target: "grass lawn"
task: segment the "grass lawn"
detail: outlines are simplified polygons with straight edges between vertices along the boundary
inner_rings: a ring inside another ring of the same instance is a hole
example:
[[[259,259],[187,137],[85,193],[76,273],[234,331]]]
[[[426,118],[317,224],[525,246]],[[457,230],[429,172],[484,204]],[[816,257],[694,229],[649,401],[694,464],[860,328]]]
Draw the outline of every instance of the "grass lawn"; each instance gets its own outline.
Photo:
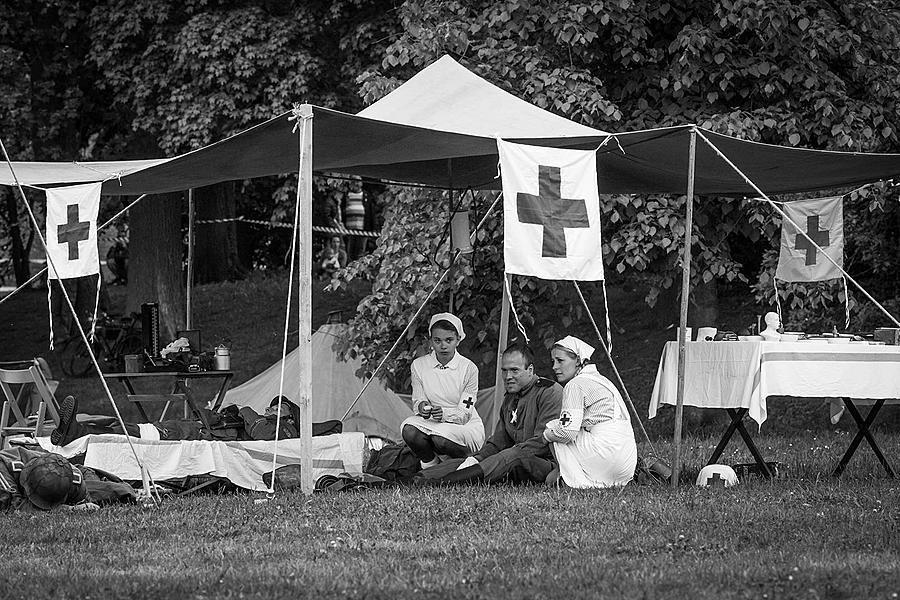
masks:
[[[586,491],[528,488],[395,489],[306,497],[282,491],[269,503],[251,494],[215,495],[166,499],[159,510],[126,505],[90,513],[72,512],[0,514],[0,598],[292,598],[296,597],[477,598],[896,598],[900,588],[900,484],[887,478],[864,441],[842,479],[828,475],[850,440],[853,425],[846,416],[837,428],[830,425],[825,400],[769,399],[769,420],[755,438],[766,459],[781,462],[780,478],[772,482],[751,478],[731,490],[698,489],[689,483],[710,454],[727,419],[688,413],[684,486],[678,489],[632,486],[620,490]],[[243,283],[202,286],[197,290],[196,319],[208,347],[230,337],[237,384],[251,377],[280,357],[285,280],[255,275]],[[609,307],[616,324],[628,332],[619,336],[617,362],[642,415],[646,408],[662,346],[674,333],[649,326],[646,306],[614,289]],[[28,291],[0,308],[0,361],[47,354],[46,295]],[[87,411],[111,413],[96,377],[60,381],[58,396],[77,393]],[[362,288],[335,295],[322,294],[318,283],[313,298],[313,326],[320,325],[330,310],[352,311]],[[886,455],[896,464],[900,449],[896,408],[885,407],[875,432]],[[647,425],[661,455],[671,457],[671,408]],[[736,435],[721,461],[730,464],[753,461]],[[127,418],[136,416],[127,402],[119,402]],[[113,301],[122,302],[123,289],[113,288]],[[296,325],[292,325],[291,348],[296,342]]]
[[[0,514],[0,594],[5,598],[284,598],[307,597],[416,598],[895,598],[900,589],[900,483],[884,478],[868,449],[862,449],[841,480],[826,475],[846,436],[807,434],[785,438],[767,438],[765,451],[785,463],[785,476],[772,482],[754,478],[730,489],[640,487],[587,491],[533,487],[399,489],[316,495],[309,499],[292,492],[280,493],[271,501],[257,504],[253,495],[198,496],[165,500],[160,509],[122,506],[91,513]],[[688,439],[688,467],[695,474],[714,439]],[[883,447],[896,457],[900,438],[891,435]],[[726,462],[744,458],[736,449]]]

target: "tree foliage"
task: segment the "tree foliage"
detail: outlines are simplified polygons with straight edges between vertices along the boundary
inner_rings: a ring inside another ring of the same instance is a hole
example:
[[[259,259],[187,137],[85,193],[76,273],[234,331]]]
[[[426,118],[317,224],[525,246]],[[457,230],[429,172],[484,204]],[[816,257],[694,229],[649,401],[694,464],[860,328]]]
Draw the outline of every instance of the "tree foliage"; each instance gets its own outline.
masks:
[[[617,131],[690,123],[753,141],[833,150],[898,151],[900,84],[900,11],[894,3],[860,0],[841,2],[770,0],[721,0],[717,2],[602,0],[571,2],[408,0],[399,12],[403,33],[387,50],[380,70],[363,73],[359,79],[362,96],[372,102],[442,54],[449,54],[489,81],[541,107],[596,128]],[[661,292],[679,283],[684,230],[684,197],[619,195],[600,199],[604,220],[604,258],[612,273],[646,284],[648,304],[654,305]],[[766,205],[754,199],[701,198],[696,205],[691,286],[754,282],[761,302],[767,299],[765,279],[775,270],[770,257],[762,261],[763,251],[777,245],[780,222]],[[900,267],[896,251],[879,252],[871,243],[872,231],[878,232],[877,247],[895,248],[898,212],[887,185],[847,199],[855,224],[848,229],[848,268],[871,275]],[[430,278],[409,273],[407,260],[416,250],[400,243],[392,252],[393,263],[381,262],[379,277],[391,283],[391,293],[413,305]],[[361,351],[367,354],[398,331],[410,311],[370,323],[364,315],[355,322]],[[825,285],[802,290],[792,285],[783,294],[788,306],[831,307],[838,296],[825,293]],[[498,292],[472,288],[456,288],[467,304],[494,306]],[[430,213],[430,223],[418,226],[419,239],[436,239],[443,220]],[[553,282],[532,281],[539,297],[552,296],[557,288]],[[491,239],[479,252],[499,254],[499,239]],[[503,267],[496,263],[490,278],[499,282]],[[494,314],[480,314],[486,325],[490,329]],[[878,288],[878,277],[865,280]]]

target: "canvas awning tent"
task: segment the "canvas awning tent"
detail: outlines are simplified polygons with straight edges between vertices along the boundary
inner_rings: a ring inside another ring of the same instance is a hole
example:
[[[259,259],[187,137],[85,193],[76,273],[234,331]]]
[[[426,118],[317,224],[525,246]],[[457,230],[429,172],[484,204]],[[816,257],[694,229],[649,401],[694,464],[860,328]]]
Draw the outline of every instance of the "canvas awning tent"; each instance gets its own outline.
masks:
[[[610,135],[616,135],[597,153],[600,193],[685,193],[690,125],[612,134],[585,127],[526,103],[473,74],[447,56],[422,71],[396,90],[357,115],[313,106],[313,171],[362,176],[382,180],[459,189],[474,188],[498,189],[496,137],[539,145],[584,149],[598,148]],[[93,163],[12,163],[22,184],[41,186],[104,180],[104,194],[127,195],[181,191],[219,182],[294,172],[297,168],[298,138],[288,112],[212,145],[171,159]],[[777,146],[742,140],[700,129],[724,154],[741,167],[748,177],[769,194],[815,190],[870,182],[900,176],[900,155],[834,152]],[[753,189],[706,146],[697,147],[695,193],[702,195],[756,195]],[[14,184],[7,165],[0,166],[0,184]]]
[[[301,235],[311,230],[312,172],[331,172],[390,181],[455,189],[498,189],[496,136],[523,143],[565,148],[597,149],[599,192],[604,193],[661,193],[742,196],[807,191],[866,183],[900,176],[900,155],[833,152],[775,146],[725,136],[691,125],[622,133],[564,131],[560,117],[528,105],[482,81],[446,57],[438,61],[381,101],[368,114],[353,115],[305,104],[296,111],[312,124],[312,138],[304,140],[295,130],[294,113],[286,113],[210,146],[130,172],[118,164],[105,163],[106,172],[98,166],[95,181],[104,181],[104,194],[131,195],[181,191],[225,181],[296,172],[300,172],[299,199]],[[38,186],[85,182],[84,169],[95,169],[94,163],[45,165],[14,163],[19,183]],[[301,364],[309,368],[309,322],[301,323]],[[472,111],[466,99],[480,96],[492,104],[490,112]],[[308,272],[301,280],[301,313],[310,306]],[[301,264],[312,264],[308,236],[300,235]],[[690,246],[685,246],[683,289],[689,288]],[[16,183],[7,165],[0,168],[0,185]],[[682,294],[682,332],[686,322],[686,294]],[[692,202],[688,203],[686,234],[689,238]],[[680,412],[676,419],[676,439],[680,437]],[[699,136],[713,145],[695,144]],[[407,105],[411,102],[422,103],[421,109]],[[311,492],[311,482],[305,481],[304,490]]]

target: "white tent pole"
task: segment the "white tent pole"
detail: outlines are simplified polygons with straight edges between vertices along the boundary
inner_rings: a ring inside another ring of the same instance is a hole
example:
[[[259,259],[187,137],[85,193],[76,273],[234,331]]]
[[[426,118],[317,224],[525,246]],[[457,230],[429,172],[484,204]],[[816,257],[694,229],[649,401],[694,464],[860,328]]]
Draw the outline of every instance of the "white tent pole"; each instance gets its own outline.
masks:
[[[59,286],[83,342],[94,367],[100,379],[101,384],[113,408],[120,425],[125,429],[124,421],[97,360],[96,356],[81,321],[62,280],[58,278]],[[10,158],[4,144],[0,138],[0,148],[19,192],[30,219],[33,228],[45,251],[48,265],[48,269],[52,269],[51,273],[58,273],[45,239],[38,222],[15,172]],[[136,462],[143,475],[145,471],[150,484],[154,482],[136,450],[130,436],[125,436]],[[152,499],[157,507],[159,506],[159,498],[151,494]],[[48,287],[52,285],[50,278],[48,277]],[[98,278],[103,276],[98,271]]]
[[[774,202],[757,186],[726,156],[707,138],[700,132],[699,134],[703,141],[713,149],[719,157],[723,159],[735,172],[743,178],[745,182],[749,185],[781,215],[784,221],[789,223],[811,244],[849,280],[853,283],[856,288],[868,299],[872,302],[898,327],[900,327],[900,322],[890,313],[876,300],[851,276],[809,236],[803,228],[795,222]]]
[[[187,266],[186,289],[186,329],[192,329],[192,295],[194,263],[194,243],[195,205],[194,201],[193,188],[188,190],[188,231]],[[198,352],[202,349],[196,349]]]
[[[299,317],[300,395],[298,404],[300,411],[300,419],[299,428],[300,438],[301,492],[310,496],[314,490],[312,451],[311,397],[312,393],[312,355],[311,340],[312,296],[311,292],[312,274],[312,217],[313,137],[313,105],[305,104],[299,107],[299,117],[305,121],[305,135],[301,135],[301,156],[300,175],[298,186],[300,192],[299,244]]]
[[[511,288],[512,280],[512,274],[503,274],[506,280],[502,292],[501,314],[499,332],[495,377],[494,400],[491,412],[491,416],[490,427],[495,427],[498,422],[500,413],[500,409],[504,396],[503,376],[501,370],[502,355],[508,344],[509,317],[510,315],[510,298],[508,290]]]
[[[686,202],[685,237],[682,260],[682,278],[678,349],[678,373],[675,418],[674,439],[674,456],[671,483],[672,487],[678,487],[682,463],[682,427],[685,381],[685,366],[686,334],[690,287],[692,232],[693,203],[696,150],[696,127],[690,130],[689,157]]]
[[[447,158],[448,187],[449,213],[450,223],[452,223],[455,207],[454,202],[453,172],[452,167],[452,158]],[[448,310],[451,314],[455,314],[455,295],[453,287],[451,286],[449,295]],[[452,225],[448,237],[448,242],[451,252],[453,251],[453,246]],[[448,270],[452,271],[456,265],[452,262]]]

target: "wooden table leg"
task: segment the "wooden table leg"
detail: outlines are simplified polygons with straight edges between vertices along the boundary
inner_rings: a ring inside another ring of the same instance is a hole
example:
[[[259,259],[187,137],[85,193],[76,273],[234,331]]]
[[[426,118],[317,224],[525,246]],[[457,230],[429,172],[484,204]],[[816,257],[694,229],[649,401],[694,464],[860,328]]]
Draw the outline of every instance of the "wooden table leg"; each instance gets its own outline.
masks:
[[[210,409],[215,412],[217,412],[221,406],[233,375],[233,373],[228,373],[222,378],[222,382],[215,396],[210,404]]]
[[[132,396],[136,395],[135,390],[130,380],[126,377],[121,377],[119,378],[126,390],[127,394]],[[143,423],[151,423],[152,421],[148,416],[140,402],[134,402],[139,412],[143,419]]]
[[[211,431],[211,426],[204,411],[199,410],[196,404],[195,399],[189,387],[185,385],[186,381],[182,379],[177,379],[176,386],[178,393],[184,393],[186,402],[187,402],[197,419],[201,421],[208,432]]]
[[[747,411],[746,407],[736,409],[726,409],[732,420],[707,463],[712,465],[718,461],[731,438],[738,427],[744,415]]]
[[[763,457],[755,445],[749,433],[746,429],[741,420],[738,423],[737,429],[763,474],[767,479],[771,479],[774,475],[769,469]]]
[[[837,476],[841,475],[861,442],[865,438],[890,478],[895,478],[896,476],[892,468],[883,454],[869,428],[873,423],[885,400],[877,399],[864,420],[850,398],[842,398],[848,411],[856,423],[858,428],[857,432],[834,471],[833,474]]]
[[[713,453],[706,464],[714,464],[718,461],[732,436],[736,430],[745,443],[763,475],[767,478],[772,478],[773,475],[765,461],[742,422],[743,418],[748,413],[748,408],[729,408],[725,411],[731,416],[732,420]]]

